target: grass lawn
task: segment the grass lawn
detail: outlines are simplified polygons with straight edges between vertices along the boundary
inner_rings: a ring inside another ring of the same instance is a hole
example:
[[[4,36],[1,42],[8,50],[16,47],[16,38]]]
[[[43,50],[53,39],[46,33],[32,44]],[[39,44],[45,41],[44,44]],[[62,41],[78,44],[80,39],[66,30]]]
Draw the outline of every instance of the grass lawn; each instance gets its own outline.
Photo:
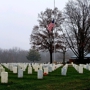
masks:
[[[84,68],[84,72],[83,74],[79,74],[72,66],[69,66],[68,69],[67,74],[66,76],[62,76],[61,73],[61,68],[59,68],[56,70],[50,73],[48,74],[50,75],[44,76],[45,77],[41,80],[38,80],[37,77],[37,73],[33,71],[33,74],[32,75],[28,75],[27,73],[27,69],[24,73],[24,77],[23,78],[19,78],[18,79],[17,74],[12,74],[14,73],[5,68],[5,71],[8,71],[8,77],[9,75],[8,80],[9,80],[7,84],[4,84],[0,83],[0,90],[90,90],[90,71],[89,71],[85,69]],[[1,82],[1,77],[0,80]]]

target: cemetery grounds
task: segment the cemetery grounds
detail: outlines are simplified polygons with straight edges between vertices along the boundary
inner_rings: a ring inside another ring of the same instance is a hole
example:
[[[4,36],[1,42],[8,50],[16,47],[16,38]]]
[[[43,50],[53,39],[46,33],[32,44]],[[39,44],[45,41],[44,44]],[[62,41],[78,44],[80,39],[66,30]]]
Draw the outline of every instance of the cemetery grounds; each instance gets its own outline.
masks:
[[[37,79],[37,72],[33,71],[35,70],[33,68],[32,74],[28,74],[28,65],[27,67],[23,74],[23,78],[18,78],[17,74],[15,74],[11,71],[5,67],[3,66],[4,67],[6,72],[8,72],[8,83],[0,83],[0,90],[90,90],[90,71],[84,68],[83,70],[83,74],[78,73],[78,72],[72,65],[68,65],[67,74],[65,75],[61,75],[61,69],[63,66],[60,67],[55,70],[56,71],[49,72],[49,74],[45,76],[43,76],[43,79]],[[1,81],[1,76],[0,79]]]

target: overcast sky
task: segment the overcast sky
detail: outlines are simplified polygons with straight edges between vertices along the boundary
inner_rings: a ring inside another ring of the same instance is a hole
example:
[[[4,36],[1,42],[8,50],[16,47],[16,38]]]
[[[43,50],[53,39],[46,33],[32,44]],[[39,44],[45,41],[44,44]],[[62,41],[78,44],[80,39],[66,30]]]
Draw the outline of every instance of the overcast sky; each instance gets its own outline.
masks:
[[[14,47],[18,47],[25,50],[29,50],[30,49],[30,45],[29,42],[30,44],[29,38],[30,40],[30,35],[32,31],[33,26],[38,24],[37,20],[38,18],[38,13],[42,12],[40,11],[45,11],[46,8],[52,8],[53,10],[54,6],[54,0],[0,0],[0,48],[3,49],[9,49]],[[58,7],[59,10],[63,10],[63,9],[65,6],[66,2],[68,2],[68,0],[55,0],[55,6]]]

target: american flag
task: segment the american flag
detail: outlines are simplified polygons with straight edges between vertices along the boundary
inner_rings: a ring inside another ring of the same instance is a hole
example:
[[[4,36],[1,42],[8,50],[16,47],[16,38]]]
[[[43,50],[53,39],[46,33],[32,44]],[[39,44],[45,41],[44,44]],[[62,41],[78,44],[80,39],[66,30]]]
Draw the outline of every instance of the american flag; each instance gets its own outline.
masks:
[[[54,26],[54,20],[48,25],[47,29],[50,31],[51,31]]]

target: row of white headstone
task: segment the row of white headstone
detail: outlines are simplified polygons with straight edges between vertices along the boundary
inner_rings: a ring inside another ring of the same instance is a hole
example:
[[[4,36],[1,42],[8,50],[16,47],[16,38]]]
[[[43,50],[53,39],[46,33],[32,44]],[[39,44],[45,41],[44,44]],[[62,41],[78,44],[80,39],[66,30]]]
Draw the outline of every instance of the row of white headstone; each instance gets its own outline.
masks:
[[[62,66],[62,64],[56,64],[58,65],[52,64],[48,65],[45,65],[43,68],[43,70],[41,69],[38,70],[37,77],[39,79],[43,79],[43,74],[46,73],[44,74],[49,74],[49,72],[51,72]]]
[[[75,69],[76,71],[82,74],[83,72],[83,68],[80,63],[80,65],[73,64],[72,62],[72,65]]]
[[[83,68],[89,70],[90,72],[90,64],[81,64],[77,65],[73,63],[72,62],[72,66],[80,73],[83,73]]]
[[[87,65],[81,64],[79,65],[86,69],[90,71],[90,64],[85,64]]]
[[[71,64],[75,69],[77,72],[82,74],[83,72],[83,68],[89,70],[90,72],[90,64],[82,64],[76,65],[78,64],[71,63]],[[64,65],[61,69],[61,75],[66,75],[67,74],[68,64]]]
[[[3,71],[0,71],[0,73],[1,74],[2,72],[1,79],[1,83],[7,83],[8,81],[8,72],[5,72],[5,70],[2,65],[3,65],[7,68],[14,73],[18,74],[18,78],[23,78],[23,73],[26,69],[28,65],[28,74],[32,74],[32,70],[33,68],[36,73],[37,71],[37,78],[39,79],[43,79],[43,75],[44,73],[49,74],[49,72],[51,72],[55,70],[61,66],[63,65],[61,64],[56,64],[58,65],[52,64],[40,64],[36,63],[34,64],[24,63],[26,64],[22,63],[9,63],[5,64],[7,63],[2,63],[1,68],[0,70],[1,70]]]
[[[36,64],[32,63],[33,64],[27,63],[6,63],[8,64],[4,63],[1,65],[0,64],[0,69],[1,83],[8,83],[8,72],[5,72],[5,70],[2,65],[3,65],[7,68],[14,73],[16,73],[18,76],[18,78],[23,78],[23,73],[26,69],[27,67],[28,69],[28,74],[32,74],[32,73],[33,68],[36,73],[37,71],[37,78],[39,79],[43,79],[44,72],[46,74],[48,74],[53,71],[62,66],[64,64],[44,64],[34,63]],[[83,64],[77,65],[73,63],[70,64],[80,73],[83,73],[83,68],[88,69],[86,70],[90,70],[90,64],[86,64],[86,65]],[[65,64],[61,69],[61,75],[66,75],[67,74],[68,64]]]

